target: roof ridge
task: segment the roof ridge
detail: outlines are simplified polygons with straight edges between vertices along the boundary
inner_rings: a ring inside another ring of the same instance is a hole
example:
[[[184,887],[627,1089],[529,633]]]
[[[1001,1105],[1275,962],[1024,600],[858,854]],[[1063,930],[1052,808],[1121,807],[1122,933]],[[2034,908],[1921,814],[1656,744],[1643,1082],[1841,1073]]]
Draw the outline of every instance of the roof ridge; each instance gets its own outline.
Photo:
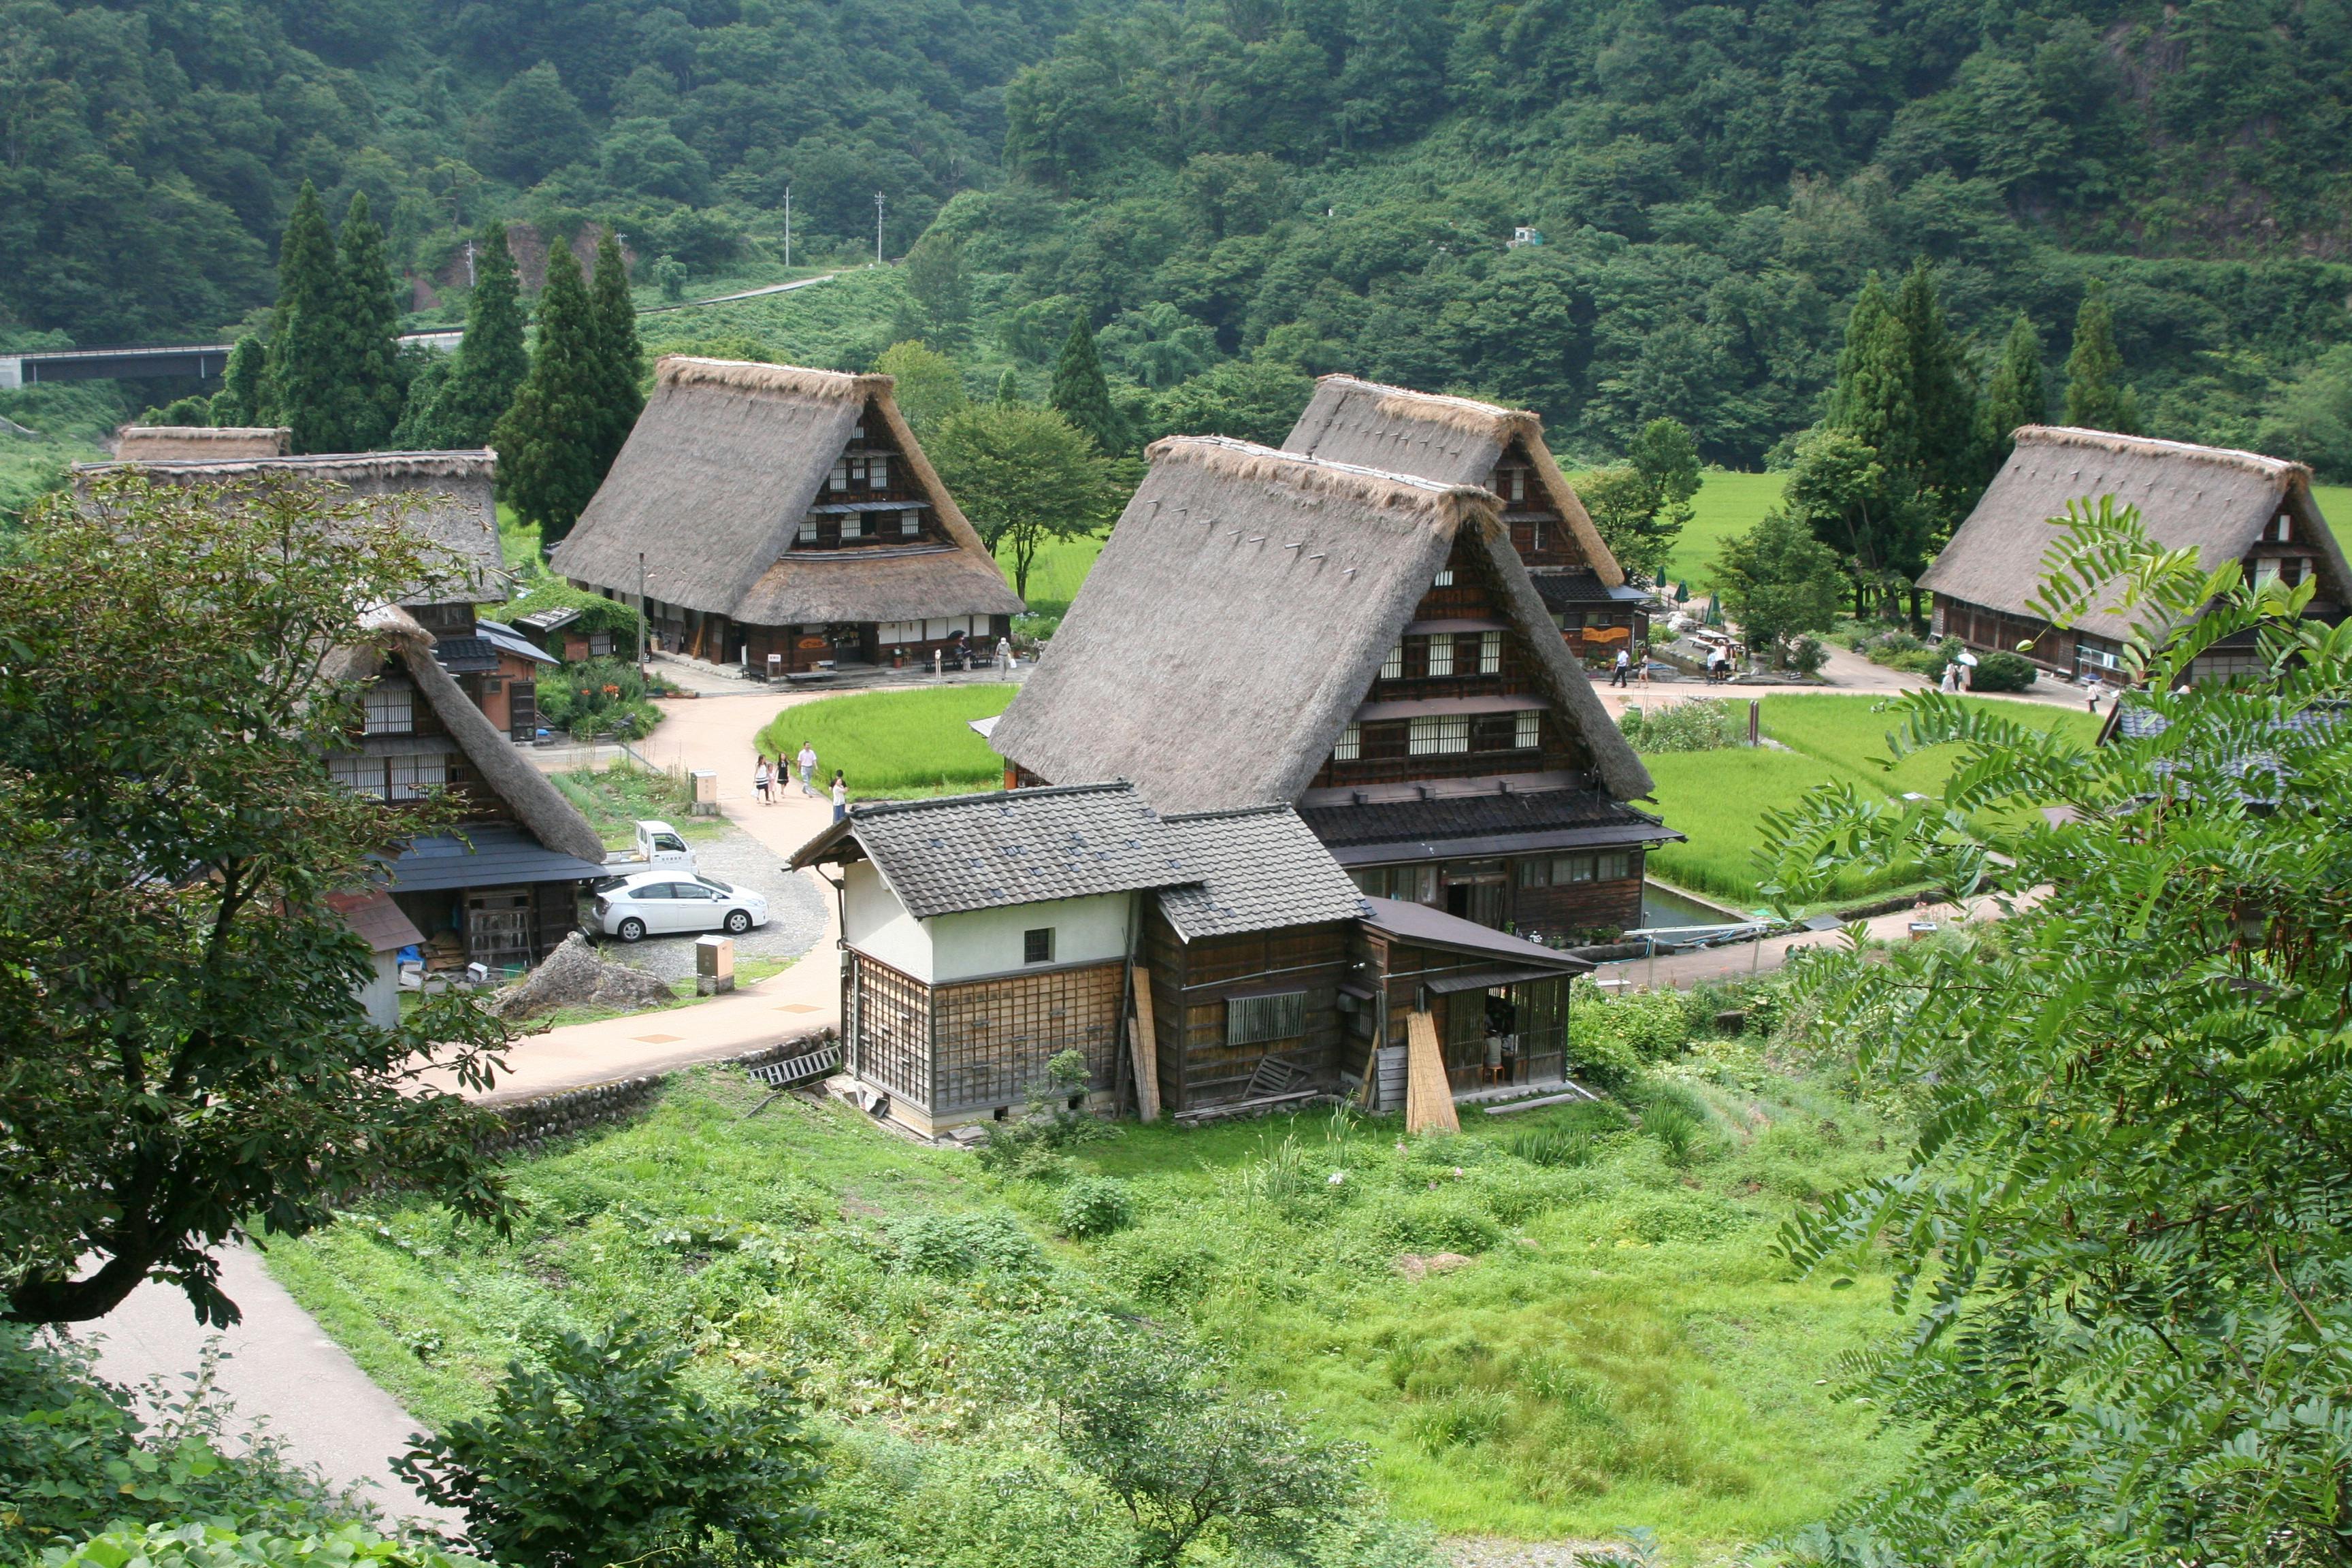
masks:
[[[910,814],[921,811],[987,802],[1090,794],[1133,793],[1133,785],[1123,779],[1105,782],[1060,785],[1031,786],[1014,790],[976,791],[962,795],[908,800],[890,800],[852,804],[847,820],[879,816]]]
[[[1155,465],[1178,460],[1238,479],[1284,484],[1293,489],[1331,491],[1370,505],[1394,510],[1408,508],[1438,511],[1456,522],[1466,507],[1499,507],[1499,498],[1480,487],[1443,481],[1289,452],[1238,438],[1217,436],[1174,436],[1162,438],[1147,448],[1146,458]]]
[[[733,361],[687,355],[665,355],[656,363],[656,383],[666,385],[719,385],[743,391],[775,393],[835,401],[862,400],[893,392],[895,378],[886,374],[857,374],[801,366]]]
[[[1295,809],[1288,803],[1274,802],[1247,805],[1207,809],[1184,813],[1159,814],[1162,823],[1181,823],[1214,819],[1226,819],[1250,816],[1290,813]]]
[[[2102,449],[2114,454],[2179,458],[2242,468],[2273,479],[2288,479],[2299,470],[2307,478],[2311,471],[2306,464],[2245,449],[2223,447],[2081,427],[2031,425],[2019,427],[2013,434],[2016,445],[2083,447]]]
[[[1376,395],[1376,412],[1384,416],[1424,418],[1463,428],[1493,434],[1500,440],[1522,433],[1540,434],[1543,423],[1538,414],[1457,395],[1434,393],[1373,381],[1341,372],[1317,378],[1319,384],[1334,384]]]

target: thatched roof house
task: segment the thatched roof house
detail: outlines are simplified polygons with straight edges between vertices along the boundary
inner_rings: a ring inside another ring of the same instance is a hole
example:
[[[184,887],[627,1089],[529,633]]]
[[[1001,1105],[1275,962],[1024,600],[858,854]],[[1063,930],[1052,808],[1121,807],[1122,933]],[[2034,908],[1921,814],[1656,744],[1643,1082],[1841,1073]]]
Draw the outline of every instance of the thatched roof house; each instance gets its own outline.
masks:
[[[1555,624],[1579,653],[1606,654],[1645,637],[1649,596],[1631,584],[1543,439],[1540,416],[1463,397],[1433,395],[1337,374],[1319,377],[1315,395],[1284,443],[1284,450],[1382,470],[1488,489],[1503,501],[1502,519]]]
[[[2068,631],[2054,631],[2029,608],[2044,574],[2043,559],[2072,501],[2095,505],[2103,496],[2137,508],[2151,538],[2168,549],[2193,548],[2207,571],[2229,560],[2240,560],[2251,580],[2274,574],[2292,584],[2315,576],[2319,584],[2310,613],[2336,621],[2352,601],[2352,571],[2312,496],[2310,470],[2301,464],[2249,452],[2067,427],[2024,426],[2016,432],[2014,450],[1980,500],[1919,582],[1933,596],[1936,630],[1980,647],[2015,650],[2024,643],[2036,662],[2067,675],[2111,672],[2128,626],[2123,616],[2093,612]],[[2223,677],[2249,667],[2253,649],[2233,639],[2198,662],[2200,675]]]
[[[1613,827],[1612,882],[1630,885],[1634,905],[1579,927],[1636,924],[1641,847],[1673,835],[1621,803],[1647,795],[1651,782],[1549,619],[1487,490],[1210,437],[1175,437],[1152,447],[1150,472],[1123,515],[1038,668],[992,732],[992,744],[1025,780],[1066,784],[1129,779],[1158,811],[1181,813],[1294,803],[1327,844],[1339,833],[1356,847],[1341,858],[1379,897],[1395,889],[1494,924],[1529,918],[1549,897],[1513,901],[1509,889],[1551,886],[1542,829],[1521,847],[1546,866],[1544,883],[1512,879],[1501,864],[1452,867],[1444,845],[1451,837],[1492,837],[1475,803],[1499,794],[1541,795],[1570,810],[1583,850],[1601,847],[1591,827]],[[1352,834],[1356,814],[1406,801],[1429,805],[1396,841]],[[1556,930],[1574,917],[1565,905],[1541,917]]]
[[[75,465],[77,482],[131,470],[160,482],[231,486],[280,477],[339,487],[359,500],[397,500],[404,521],[444,554],[457,582],[406,602],[419,605],[455,605],[503,601],[507,580],[497,528],[495,493],[497,454],[487,448],[472,450],[278,456],[122,457],[114,461]]]
[[[556,571],[579,586],[635,603],[641,586],[656,636],[707,658],[793,670],[848,660],[876,661],[899,650],[927,659],[932,648],[1004,637],[1022,605],[929,464],[893,399],[891,377],[673,356],[657,363],[655,393],[598,493],[551,559]]]
[[[161,426],[124,426],[118,430],[111,449],[118,459],[149,461],[162,459],[215,460],[226,458],[281,457],[290,453],[291,433],[290,427]]]
[[[326,760],[331,776],[349,788],[384,800],[391,808],[445,790],[462,804],[464,816],[458,831],[405,839],[385,859],[386,887],[404,915],[461,962],[478,960],[494,966],[535,963],[577,925],[579,884],[604,875],[604,849],[592,825],[477,707],[434,655],[435,637],[406,611],[387,607],[368,617],[365,641],[344,652],[344,672],[368,681],[362,732]]]

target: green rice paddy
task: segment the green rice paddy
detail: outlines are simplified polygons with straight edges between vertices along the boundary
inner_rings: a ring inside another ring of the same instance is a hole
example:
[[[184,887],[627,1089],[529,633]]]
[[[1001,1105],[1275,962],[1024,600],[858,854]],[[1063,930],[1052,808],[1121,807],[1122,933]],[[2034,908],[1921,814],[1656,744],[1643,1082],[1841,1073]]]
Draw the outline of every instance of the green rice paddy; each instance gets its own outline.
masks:
[[[1003,712],[1019,688],[991,684],[930,687],[829,698],[786,709],[760,733],[759,744],[767,756],[795,756],[805,740],[818,753],[820,782],[840,769],[853,797],[860,799],[993,788],[1002,784],[1003,763],[968,722]]]

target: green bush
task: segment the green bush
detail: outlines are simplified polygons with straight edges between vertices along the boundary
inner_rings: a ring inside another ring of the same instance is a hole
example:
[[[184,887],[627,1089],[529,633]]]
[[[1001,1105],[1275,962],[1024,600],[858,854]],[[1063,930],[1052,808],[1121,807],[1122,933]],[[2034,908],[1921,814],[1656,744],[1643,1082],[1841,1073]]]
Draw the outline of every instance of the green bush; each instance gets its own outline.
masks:
[[[1217,1250],[1190,1229],[1158,1226],[1114,1237],[1097,1256],[1099,1263],[1113,1281],[1139,1300],[1157,1303],[1185,1304],[1201,1299],[1215,1279],[1223,1261]]]
[[[1034,1272],[1044,1265],[1043,1256],[1034,1237],[1011,1213],[999,1209],[978,1213],[928,1214],[900,1225],[892,1234],[897,1268],[943,1279],[960,1279],[980,1272],[1017,1275]]]
[[[1128,1227],[1135,1218],[1135,1201],[1127,1183],[1112,1177],[1088,1177],[1072,1183],[1062,1195],[1057,1211],[1058,1225],[1064,1235],[1082,1239],[1106,1236]]]
[[[236,1518],[266,1531],[297,1532],[355,1521],[366,1511],[362,1505],[332,1491],[315,1473],[295,1468],[274,1439],[232,1441],[225,1433],[231,1413],[215,1391],[208,1360],[192,1391],[162,1406],[152,1422],[135,1412],[129,1394],[95,1377],[87,1349],[43,1342],[27,1328],[0,1324],[0,1562],[22,1552],[119,1523],[134,1534],[145,1523],[197,1517]]]
[[[1569,1058],[1579,1073],[1601,1087],[1619,1091],[1637,1079],[1643,1065],[1676,1056],[1685,1047],[1693,1032],[1688,999],[1671,988],[1617,997],[1607,997],[1587,980],[1579,979],[1570,989]]]
[[[470,1535],[508,1568],[593,1568],[659,1557],[700,1560],[720,1538],[751,1560],[779,1561],[815,1531],[818,1516],[806,1500],[821,1479],[815,1440],[803,1430],[790,1385],[758,1380],[740,1404],[715,1405],[679,1378],[691,1354],[684,1345],[661,1345],[625,1316],[598,1339],[567,1331],[554,1336],[535,1365],[512,1362],[486,1416],[453,1423],[443,1435],[425,1437],[393,1467],[430,1501],[465,1512]]]
[[[290,1536],[262,1530],[238,1530],[218,1522],[163,1522],[142,1525],[120,1523],[74,1547],[51,1547],[42,1556],[43,1568],[315,1568],[327,1563],[341,1568],[465,1568],[479,1560],[452,1553],[423,1541],[386,1539],[353,1523]]]
[[[2021,692],[2032,686],[2038,673],[2034,665],[2021,656],[2008,651],[1996,651],[1981,657],[1969,683],[1971,690],[1992,692]]]
[[[1379,1218],[1376,1234],[1394,1251],[1422,1253],[1452,1252],[1473,1256],[1490,1249],[1503,1239],[1500,1228],[1486,1214],[1458,1197],[1442,1194],[1414,1194],[1393,1204]]]
[[[541,714],[551,724],[583,739],[606,737],[635,741],[650,732],[661,715],[648,700],[645,682],[635,664],[610,658],[584,660],[547,675],[537,685]]]
[[[1654,710],[1628,708],[1618,722],[1629,743],[1639,752],[1654,753],[1701,752],[1736,745],[1745,735],[1745,721],[1727,701],[1688,698]]]
[[[1570,1127],[1553,1127],[1514,1134],[1507,1146],[1514,1156],[1538,1165],[1550,1167],[1577,1167],[1591,1163],[1598,1151],[1597,1140],[1591,1131]]]

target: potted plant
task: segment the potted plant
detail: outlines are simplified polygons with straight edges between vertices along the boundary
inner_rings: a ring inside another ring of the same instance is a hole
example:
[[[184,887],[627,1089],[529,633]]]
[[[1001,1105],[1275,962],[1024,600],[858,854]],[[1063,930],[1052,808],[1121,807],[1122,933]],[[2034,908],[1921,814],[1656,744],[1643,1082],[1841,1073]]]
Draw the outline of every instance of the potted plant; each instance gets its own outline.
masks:
[[[906,660],[906,649],[902,647],[894,647],[892,653],[892,658],[893,668],[903,668]]]

